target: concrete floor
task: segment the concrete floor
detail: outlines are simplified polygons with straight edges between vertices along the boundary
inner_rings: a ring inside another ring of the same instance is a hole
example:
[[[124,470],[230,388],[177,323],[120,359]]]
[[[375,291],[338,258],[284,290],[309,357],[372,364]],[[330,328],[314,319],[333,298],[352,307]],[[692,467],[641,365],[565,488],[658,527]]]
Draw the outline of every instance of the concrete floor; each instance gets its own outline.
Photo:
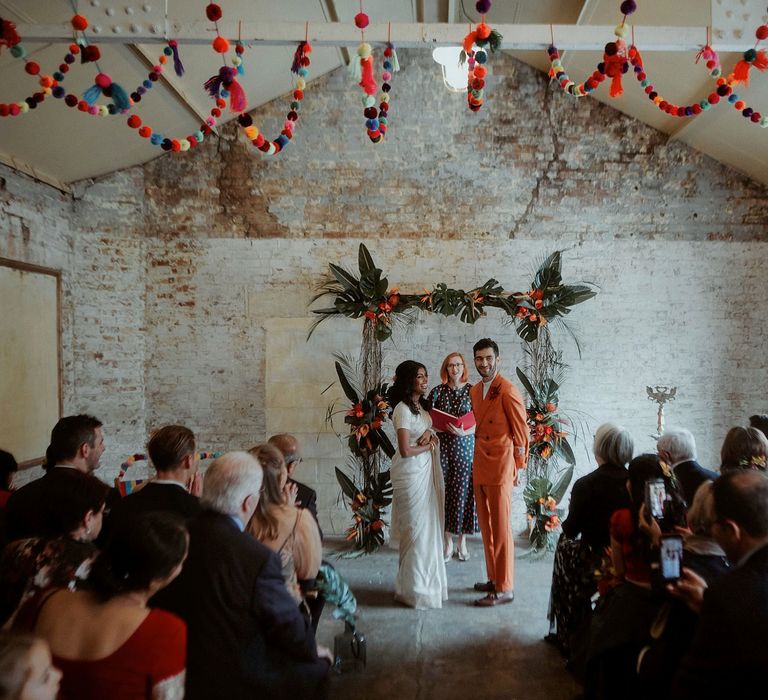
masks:
[[[447,564],[449,599],[441,610],[417,611],[394,603],[393,592],[398,560],[397,551],[387,548],[376,554],[355,559],[336,558],[344,543],[332,540],[326,542],[326,556],[345,577],[356,595],[359,607],[358,628],[368,640],[368,665],[364,671],[333,676],[330,697],[334,700],[458,700],[493,699],[518,700],[540,698],[548,700],[572,700],[581,690],[565,670],[562,659],[554,648],[542,641],[549,628],[546,617],[552,566],[551,555],[541,559],[517,559],[515,601],[511,604],[490,609],[478,608],[471,605],[478,596],[472,589],[473,582],[486,579],[480,536],[469,539],[470,560],[464,563],[454,559]],[[321,620],[317,641],[333,648],[333,636],[343,631],[343,623],[332,618],[328,612]]]

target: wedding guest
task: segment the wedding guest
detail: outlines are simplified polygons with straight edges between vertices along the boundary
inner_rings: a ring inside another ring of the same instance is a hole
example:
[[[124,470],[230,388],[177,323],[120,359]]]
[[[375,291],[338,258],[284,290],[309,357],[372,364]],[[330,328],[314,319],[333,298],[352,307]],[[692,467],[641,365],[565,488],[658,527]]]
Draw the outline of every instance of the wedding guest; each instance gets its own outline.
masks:
[[[694,437],[690,431],[680,428],[669,428],[661,435],[657,442],[657,451],[661,460],[668,464],[673,471],[688,504],[692,504],[697,490],[702,483],[716,479],[718,474],[703,467],[696,461],[696,446]]]
[[[631,459],[634,447],[632,438],[626,429],[611,423],[605,423],[596,430],[593,445],[593,452],[597,466],[595,470],[577,480],[572,487],[568,516],[562,525],[564,535],[558,544],[554,560],[549,614],[550,632],[546,640],[556,645],[567,657],[570,653],[572,636],[588,623],[592,608],[591,600],[597,588],[593,572],[598,568],[604,551],[610,542],[610,518],[616,510],[628,507],[629,498],[626,486],[628,474],[626,466]]]
[[[755,469],[765,472],[768,458],[768,440],[762,432],[756,428],[736,426],[730,429],[727,433],[721,449],[721,462],[720,473],[724,474],[735,470],[748,469]]]
[[[298,581],[316,579],[322,559],[322,546],[317,526],[309,511],[288,503],[288,474],[282,454],[275,446],[267,443],[253,447],[249,451],[260,463],[264,472],[262,490],[258,505],[247,527],[247,531],[279,556],[287,589],[299,606],[305,603]]]
[[[128,526],[116,528],[105,548],[94,564],[87,592],[52,591],[40,596],[35,633],[44,637],[50,644],[55,664],[63,673],[59,700],[174,700],[183,697],[186,659],[186,627],[183,621],[166,611],[147,607],[149,599],[172,581],[180,573],[188,548],[188,536],[183,521],[177,516],[166,513],[141,513]]]
[[[56,700],[60,685],[61,672],[52,665],[51,653],[47,643],[41,638],[26,634],[20,634],[9,631],[0,631],[0,700]]]
[[[41,537],[18,540],[7,545],[0,559],[0,625],[8,621],[12,622],[16,611],[31,597],[40,591],[50,587],[80,589],[88,577],[98,551],[94,543],[100,532],[108,487],[98,479],[77,472],[59,484],[58,499],[52,505],[51,517],[56,530],[66,533],[54,538]]]
[[[283,433],[271,436],[268,441],[282,453],[288,473],[288,483],[295,492],[295,505],[309,510],[317,523],[318,519],[316,500],[317,496],[316,491],[310,487],[294,479],[296,469],[303,462],[298,441],[293,435]]]
[[[262,469],[257,459],[246,452],[230,452],[214,460],[205,472],[202,500],[204,510],[190,521],[190,553],[180,577],[157,596],[154,603],[181,616],[188,624],[188,670],[185,700],[210,700],[217,698],[244,700],[257,697],[307,700],[321,697],[333,657],[328,649],[317,646],[312,628],[287,591],[282,577],[279,556],[244,531],[258,504],[262,485]]]
[[[757,414],[749,417],[750,426],[759,430],[765,435],[768,436],[768,415],[764,414]]]
[[[14,476],[18,470],[18,465],[13,455],[3,450],[0,450],[0,509],[4,508],[12,492],[12,485]]]
[[[391,478],[393,489],[393,527],[399,538],[399,565],[395,585],[395,600],[418,609],[442,607],[442,602],[447,599],[447,581],[443,556],[443,516],[444,490],[442,473],[434,452],[439,440],[430,429],[431,420],[424,397],[428,388],[428,375],[425,366],[412,360],[407,360],[398,365],[390,392],[390,404],[393,408],[392,419],[397,438],[397,450],[391,465]]]
[[[51,521],[51,512],[58,499],[59,486],[77,471],[90,476],[99,466],[104,449],[104,438],[101,421],[90,415],[78,415],[61,418],[51,431],[51,440],[46,452],[46,460],[43,466],[46,472],[42,477],[29,483],[12,493],[6,505],[7,535],[9,540],[41,536],[61,535],[65,533],[56,530]],[[106,502],[109,508],[120,497],[115,489],[111,489]]]
[[[445,517],[444,556],[446,561],[450,560],[454,553],[453,535],[459,535],[455,554],[460,561],[467,561],[469,557],[465,536],[479,531],[473,487],[472,468],[475,440],[475,424],[468,428],[449,425],[449,432],[437,430],[440,446],[440,459],[445,485]],[[444,358],[440,371],[441,384],[433,388],[428,397],[428,402],[432,408],[459,417],[471,412],[472,408],[469,392],[468,371],[462,353],[454,352]]]
[[[161,428],[154,432],[147,444],[147,450],[152,464],[157,472],[157,478],[147,483],[138,491],[123,498],[113,506],[106,524],[106,530],[119,526],[122,522],[141,512],[160,511],[176,513],[186,520],[201,512],[201,505],[198,497],[189,492],[190,487],[194,490],[198,480],[196,447],[194,434],[190,429],[179,425],[170,425]]]
[[[514,599],[514,542],[511,529],[511,501],[513,488],[518,482],[519,470],[526,467],[528,457],[529,431],[525,405],[517,388],[498,372],[501,360],[497,343],[486,337],[473,345],[474,364],[483,381],[471,387],[472,405],[477,424],[473,470],[475,497],[485,553],[487,581],[475,583],[474,589],[487,594],[474,602],[477,606],[488,607],[511,603]]]

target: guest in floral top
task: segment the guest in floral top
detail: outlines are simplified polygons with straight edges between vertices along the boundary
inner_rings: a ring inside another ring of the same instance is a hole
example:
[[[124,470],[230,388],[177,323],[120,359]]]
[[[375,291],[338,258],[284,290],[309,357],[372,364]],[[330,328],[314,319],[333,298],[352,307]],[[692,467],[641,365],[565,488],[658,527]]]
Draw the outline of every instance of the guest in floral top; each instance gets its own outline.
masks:
[[[31,538],[14,541],[7,545],[0,559],[0,625],[14,617],[17,610],[28,599],[38,591],[48,588],[68,588],[75,591],[88,576],[91,566],[98,552],[93,542],[101,530],[104,507],[109,488],[100,480],[88,475],[73,471],[73,478],[63,482],[52,512],[57,528],[69,534],[53,538]]]
[[[451,433],[439,431],[441,465],[445,483],[445,561],[450,560],[454,553],[453,534],[459,535],[455,554],[461,562],[469,558],[465,535],[477,533],[478,525],[472,479],[472,467],[475,438],[475,426],[467,429],[455,428]],[[431,390],[428,399],[432,408],[459,417],[472,411],[469,393],[468,373],[463,355],[457,352],[448,355],[443,361],[440,372],[442,383]]]

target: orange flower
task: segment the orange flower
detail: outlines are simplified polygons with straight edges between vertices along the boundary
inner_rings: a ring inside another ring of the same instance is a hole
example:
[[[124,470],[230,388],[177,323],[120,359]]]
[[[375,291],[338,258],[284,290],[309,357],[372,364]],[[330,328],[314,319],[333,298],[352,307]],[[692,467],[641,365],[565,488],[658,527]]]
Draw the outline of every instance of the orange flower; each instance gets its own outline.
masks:
[[[553,432],[553,428],[550,426],[546,426],[544,430],[547,435],[551,435]]]
[[[364,314],[365,318],[372,320],[376,319],[376,314],[374,311],[370,310],[366,310]]]
[[[386,301],[378,303],[378,308],[387,313],[389,313],[392,309],[392,307],[390,303]]]
[[[538,318],[536,314],[533,313],[532,312],[528,318],[529,321],[533,323],[537,322]]]
[[[395,293],[393,293],[388,297],[388,301],[391,307],[393,308],[399,304],[400,298],[399,294]]]
[[[544,419],[544,415],[541,413],[537,413],[535,416],[536,421],[543,421]]]
[[[542,300],[544,295],[544,293],[542,289],[535,289],[530,292],[530,296],[535,300]]]
[[[536,309],[541,309],[543,306],[543,301],[539,299],[535,301],[534,305]]]
[[[347,531],[346,540],[350,541],[356,539],[357,537],[357,528],[355,527],[350,527]]]
[[[555,412],[558,406],[554,403],[550,402],[545,404],[545,410],[550,413]]]
[[[548,510],[552,511],[557,507],[557,503],[553,497],[549,496],[546,500],[545,505]]]
[[[375,417],[371,424],[371,428],[375,430],[380,428],[382,424],[382,422],[381,418],[377,417]]]
[[[383,521],[379,520],[373,522],[371,526],[374,531],[379,531],[383,529],[383,525],[384,525]]]
[[[540,498],[539,498],[537,502],[540,504],[544,504],[545,503],[545,499],[542,497]]]
[[[544,447],[541,451],[541,456],[546,459],[547,458],[552,454],[552,447],[548,444],[544,446]],[[543,503],[543,498],[542,501]]]
[[[358,426],[356,433],[357,431],[358,440],[359,440],[365,437],[368,433],[370,429],[369,425],[365,424]]]

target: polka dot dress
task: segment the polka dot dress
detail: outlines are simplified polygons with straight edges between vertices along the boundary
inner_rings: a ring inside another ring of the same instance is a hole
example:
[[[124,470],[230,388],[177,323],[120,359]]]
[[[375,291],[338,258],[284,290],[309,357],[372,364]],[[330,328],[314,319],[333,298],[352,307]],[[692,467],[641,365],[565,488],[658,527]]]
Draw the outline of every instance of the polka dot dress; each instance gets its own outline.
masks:
[[[445,531],[455,534],[471,534],[479,531],[473,489],[472,468],[475,435],[459,436],[439,431],[441,463],[445,484]],[[446,384],[437,385],[429,394],[429,399],[433,407],[456,416],[460,416],[472,410],[468,383],[456,391]]]

